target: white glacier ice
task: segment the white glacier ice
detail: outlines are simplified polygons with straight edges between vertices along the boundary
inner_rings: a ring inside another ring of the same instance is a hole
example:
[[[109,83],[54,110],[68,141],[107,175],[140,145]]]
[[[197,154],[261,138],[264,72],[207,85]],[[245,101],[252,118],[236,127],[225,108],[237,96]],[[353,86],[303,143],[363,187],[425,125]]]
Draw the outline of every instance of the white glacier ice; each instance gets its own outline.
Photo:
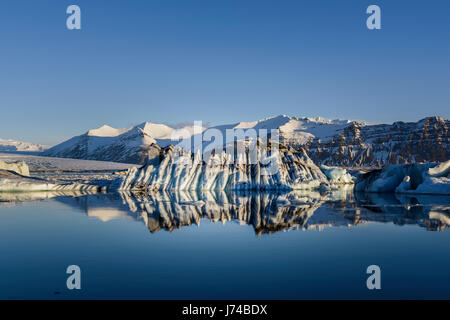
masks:
[[[58,158],[26,154],[0,153],[0,161],[11,163],[12,162],[23,162],[27,164],[30,172],[34,173],[39,172],[70,172],[103,171],[116,170],[114,171],[124,170],[137,165],[115,162],[107,162],[103,161],[87,160],[63,158]]]
[[[450,195],[450,160],[439,164],[434,163],[420,164],[394,165],[387,166],[380,170],[376,170],[363,175],[355,187],[355,191],[374,192],[391,192],[417,194],[437,194]]]
[[[23,161],[7,162],[0,160],[0,170],[4,170],[11,171],[15,172],[23,176],[29,176],[30,174],[28,165],[24,162]]]
[[[349,174],[345,168],[335,167],[330,167],[325,165],[321,165],[320,168],[322,171],[326,176],[330,182],[337,184],[353,184],[354,180],[353,176],[350,173]]]
[[[82,191],[91,192],[98,191],[101,189],[97,186],[77,183],[54,183],[50,181],[42,179],[23,176],[13,172],[4,170],[0,170],[0,192],[23,192],[46,191]]]
[[[267,166],[263,160],[263,153],[260,147],[257,148],[257,161],[250,162],[249,150],[238,156],[238,161],[231,161],[231,155],[224,152],[220,155],[211,155],[207,162],[203,160],[199,153],[194,154],[185,151],[190,161],[184,162],[175,160],[175,155],[182,150],[171,146],[161,150],[160,161],[151,160],[140,169],[132,168],[124,178],[118,180],[113,188],[120,190],[267,190],[312,189],[317,188],[324,184],[328,184],[327,178],[322,172],[309,158],[303,149],[299,151],[280,145],[279,150],[275,155],[271,155],[273,174],[266,174]]]
[[[38,178],[29,177],[29,170],[28,166],[25,162],[11,163],[0,161],[0,192],[19,192],[42,191],[98,191],[99,187],[97,186],[74,183],[54,183],[50,181]]]

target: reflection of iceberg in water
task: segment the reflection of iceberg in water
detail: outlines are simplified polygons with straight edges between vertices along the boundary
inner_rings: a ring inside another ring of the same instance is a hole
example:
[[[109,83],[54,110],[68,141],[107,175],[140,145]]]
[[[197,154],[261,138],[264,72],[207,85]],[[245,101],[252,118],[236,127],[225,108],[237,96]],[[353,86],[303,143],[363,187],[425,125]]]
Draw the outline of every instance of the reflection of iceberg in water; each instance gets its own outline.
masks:
[[[328,227],[347,227],[367,223],[393,223],[397,225],[416,225],[431,230],[444,230],[450,223],[450,198],[442,196],[366,193],[353,193],[351,189],[339,189],[325,192],[298,190],[286,193],[267,193],[244,191],[239,192],[209,191],[186,192],[181,191],[172,193],[164,192],[157,192],[144,195],[129,192],[88,194],[84,192],[43,192],[21,193],[0,193],[0,204],[14,205],[19,202],[55,199],[59,202],[80,209],[89,216],[104,222],[126,218],[142,221],[152,233],[162,229],[171,231],[194,224],[198,226],[203,218],[213,222],[227,222],[232,221],[252,226],[258,235],[294,229],[309,230],[322,230]]]
[[[321,200],[312,198],[298,198],[301,203],[291,204],[292,199],[284,195],[268,194],[239,194],[211,193],[207,192],[200,195],[194,195],[179,192],[172,200],[168,201],[162,194],[150,195],[151,200],[155,205],[146,205],[144,210],[148,213],[147,224],[150,231],[155,232],[161,229],[172,230],[193,224],[199,224],[202,217],[214,222],[220,222],[235,221],[253,226],[257,234],[274,232],[297,227],[305,225],[308,219],[321,204]],[[130,194],[121,194],[125,197],[130,198]]]
[[[358,219],[376,222],[391,222],[399,225],[414,224],[428,229],[426,230],[439,231],[444,230],[450,223],[450,200],[448,196],[424,195],[411,195],[387,193],[355,193],[355,197],[358,207],[363,208],[357,216]]]
[[[257,235],[295,229],[307,230],[312,229],[321,230],[327,227],[348,227],[370,222],[381,223],[393,223],[399,225],[412,224],[431,230],[443,230],[450,224],[450,201],[446,197],[426,196],[412,196],[389,194],[353,194],[338,190],[334,192],[322,193],[311,191],[297,191],[286,193],[261,193],[241,192],[237,193],[215,192],[179,192],[173,193],[159,192],[141,195],[128,192],[90,195],[82,197],[61,197],[56,199],[69,205],[79,207],[90,216],[105,222],[116,218],[131,218],[143,222],[152,233],[162,229],[171,231],[195,224],[199,226],[201,219],[207,219],[212,222],[224,222],[233,221],[247,225],[252,225]]]

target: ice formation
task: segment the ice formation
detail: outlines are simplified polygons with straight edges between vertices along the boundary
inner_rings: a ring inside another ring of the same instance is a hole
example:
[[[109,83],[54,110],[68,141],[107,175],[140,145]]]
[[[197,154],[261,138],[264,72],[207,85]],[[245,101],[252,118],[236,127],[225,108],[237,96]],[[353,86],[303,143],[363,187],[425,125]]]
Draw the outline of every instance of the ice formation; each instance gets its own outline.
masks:
[[[19,162],[5,162],[0,160],[0,170],[4,170],[11,171],[15,172],[23,176],[29,176],[30,174],[28,165],[24,162],[23,161]]]
[[[346,168],[332,167],[322,165],[320,168],[330,182],[337,184],[352,184],[354,183],[354,179],[351,174],[347,172]]]
[[[23,162],[13,163],[7,163],[0,160],[0,192],[7,192],[51,191],[98,191],[99,187],[97,186],[74,183],[56,183],[46,180],[37,178],[29,177],[29,169],[27,164]]]
[[[90,160],[73,159],[63,158],[58,158],[26,154],[0,153],[0,161],[10,162],[23,162],[27,164],[30,172],[75,172],[98,171],[116,171],[125,170],[136,165],[114,162],[109,162]]]
[[[94,185],[90,185],[75,183],[54,183],[50,181],[42,179],[23,176],[13,172],[4,170],[0,170],[0,192],[20,192],[43,191],[88,191],[92,192],[96,191],[100,191],[100,187]]]
[[[298,151],[280,144],[277,152],[270,156],[270,164],[263,161],[269,158],[264,158],[265,152],[261,147],[257,148],[257,161],[250,161],[250,153],[248,149],[242,154],[233,160],[231,155],[226,153],[211,155],[205,162],[199,153],[194,154],[188,153],[189,161],[177,161],[175,155],[182,151],[172,146],[161,150],[160,161],[152,159],[140,169],[132,168],[126,176],[118,181],[113,187],[120,190],[264,190],[313,189],[328,183],[327,178],[317,166],[313,163],[302,149]],[[268,166],[271,166],[271,171],[268,175]]]
[[[434,163],[422,164],[394,165],[385,167],[380,170],[376,170],[363,175],[361,180],[355,187],[355,191],[376,192],[390,192],[403,193],[426,194],[437,194],[450,195],[450,160],[439,164]]]

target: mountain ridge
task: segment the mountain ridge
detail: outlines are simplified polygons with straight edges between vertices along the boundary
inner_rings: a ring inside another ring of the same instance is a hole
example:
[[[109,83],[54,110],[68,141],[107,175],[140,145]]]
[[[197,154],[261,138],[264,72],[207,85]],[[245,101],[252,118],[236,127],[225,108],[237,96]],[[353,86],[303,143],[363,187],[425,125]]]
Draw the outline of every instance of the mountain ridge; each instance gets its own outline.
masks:
[[[391,124],[370,124],[360,121],[303,117],[293,117],[285,115],[278,115],[255,121],[244,121],[210,127],[226,136],[227,130],[239,129],[246,130],[251,128],[256,130],[265,129],[279,129],[281,142],[295,148],[304,148],[316,164],[353,167],[358,166],[382,166],[386,164],[433,161],[444,161],[450,158],[448,131],[450,124],[448,120],[438,116],[427,117],[415,122],[396,121]],[[176,129],[168,125],[148,122],[144,122],[139,125],[123,129],[118,129],[105,125],[74,137],[43,152],[43,155],[68,158],[122,162],[141,164],[148,158],[159,152],[157,147],[166,147],[177,142],[170,139],[174,135],[192,139],[201,138],[205,127],[186,126]]]
[[[0,139],[0,152],[42,152],[50,148],[50,146],[39,144],[8,139]]]

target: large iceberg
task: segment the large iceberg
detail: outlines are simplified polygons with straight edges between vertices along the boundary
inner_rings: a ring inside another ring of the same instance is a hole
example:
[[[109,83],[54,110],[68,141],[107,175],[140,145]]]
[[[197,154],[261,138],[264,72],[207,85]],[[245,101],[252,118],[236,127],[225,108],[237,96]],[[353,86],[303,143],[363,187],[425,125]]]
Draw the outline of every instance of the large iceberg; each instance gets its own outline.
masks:
[[[374,192],[391,192],[417,194],[437,194],[450,195],[450,160],[439,164],[434,163],[422,164],[392,165],[379,170],[372,171],[361,176],[361,179],[355,187],[355,191]]]
[[[297,150],[279,144],[277,152],[273,152],[267,158],[261,146],[256,147],[254,156],[256,161],[251,161],[252,153],[247,145],[244,153],[240,153],[233,159],[231,153],[210,154],[207,160],[198,153],[192,153],[184,151],[172,146],[162,149],[158,159],[149,159],[146,165],[141,168],[132,168],[124,178],[118,180],[113,188],[120,190],[279,190],[302,189],[313,189],[328,184],[328,180],[321,170],[314,164],[303,149]],[[179,161],[177,155],[183,152],[188,161]]]

